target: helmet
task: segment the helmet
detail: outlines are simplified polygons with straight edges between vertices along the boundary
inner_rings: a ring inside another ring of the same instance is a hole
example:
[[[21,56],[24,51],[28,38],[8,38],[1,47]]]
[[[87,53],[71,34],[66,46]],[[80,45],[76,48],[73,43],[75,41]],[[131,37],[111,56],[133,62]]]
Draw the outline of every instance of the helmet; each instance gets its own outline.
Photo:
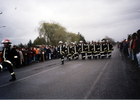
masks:
[[[67,42],[64,43],[67,44]]]
[[[64,43],[61,41],[59,41],[59,43]]]
[[[80,41],[81,44],[83,41]]]
[[[2,42],[2,44],[8,43],[6,44],[11,44],[10,40],[9,39],[4,39]]]

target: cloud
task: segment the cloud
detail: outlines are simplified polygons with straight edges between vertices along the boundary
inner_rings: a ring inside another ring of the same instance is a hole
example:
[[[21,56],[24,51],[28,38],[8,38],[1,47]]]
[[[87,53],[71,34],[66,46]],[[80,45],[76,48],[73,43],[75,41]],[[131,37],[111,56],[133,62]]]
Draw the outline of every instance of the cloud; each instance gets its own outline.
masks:
[[[39,22],[43,21],[50,22],[55,22],[59,23],[66,28],[68,32],[78,33],[79,32],[88,40],[90,41],[104,38],[106,36],[113,38],[117,41],[117,40],[121,41],[123,37],[124,38],[127,38],[127,35],[139,29],[140,23],[138,23],[140,20],[140,11],[139,13],[140,7],[139,8],[140,1],[138,0],[85,0],[1,0],[0,3],[1,4],[0,9],[3,14],[0,14],[0,26],[6,25],[6,27],[4,28],[0,28],[0,34],[4,34],[0,39],[9,38],[16,44],[21,43],[25,44],[25,43],[29,42],[30,38],[33,42],[36,37],[37,37],[39,33],[38,32]]]

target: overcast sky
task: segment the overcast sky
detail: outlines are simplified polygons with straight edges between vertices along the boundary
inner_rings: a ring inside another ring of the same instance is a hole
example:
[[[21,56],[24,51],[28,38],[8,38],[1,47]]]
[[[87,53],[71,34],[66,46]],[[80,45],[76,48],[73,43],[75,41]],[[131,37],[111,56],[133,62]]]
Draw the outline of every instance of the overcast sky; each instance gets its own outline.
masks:
[[[32,42],[36,39],[39,34],[38,29],[39,26],[41,21],[49,22],[50,23],[54,22],[58,23],[67,29],[68,32],[72,32],[77,34],[79,32],[84,36],[87,41],[91,41],[94,40],[96,41],[103,38],[107,36],[114,39],[116,41],[121,41],[126,38],[127,38],[128,34],[131,34],[139,29],[140,29],[140,0],[0,0],[0,13],[3,12],[0,15],[0,41],[6,38],[11,40],[13,44],[18,44],[20,43],[27,44],[31,38]],[[5,25],[7,27],[1,27]]]

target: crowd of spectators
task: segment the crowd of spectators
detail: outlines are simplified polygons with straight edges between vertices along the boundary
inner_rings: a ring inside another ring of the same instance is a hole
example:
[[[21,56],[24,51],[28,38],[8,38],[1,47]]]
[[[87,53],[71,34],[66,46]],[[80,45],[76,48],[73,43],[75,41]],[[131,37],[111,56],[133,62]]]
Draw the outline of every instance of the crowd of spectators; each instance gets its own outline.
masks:
[[[140,69],[140,29],[136,32],[135,32],[132,34],[128,36],[127,40],[125,39],[120,43],[119,43],[118,47],[123,54],[127,57],[132,60],[133,63],[136,68]]]
[[[23,47],[21,48],[14,45],[11,49],[11,50],[16,49],[13,51],[17,51],[12,55],[14,56],[14,60],[13,63],[16,68],[19,68],[24,66],[29,65],[33,63],[42,62],[46,62],[44,61],[54,59],[58,58],[57,51],[57,47],[53,46],[47,46],[43,45],[39,47],[40,46],[36,47],[31,47],[27,48]],[[1,62],[1,53],[3,52],[0,52],[0,64]],[[7,69],[6,67],[4,70]]]

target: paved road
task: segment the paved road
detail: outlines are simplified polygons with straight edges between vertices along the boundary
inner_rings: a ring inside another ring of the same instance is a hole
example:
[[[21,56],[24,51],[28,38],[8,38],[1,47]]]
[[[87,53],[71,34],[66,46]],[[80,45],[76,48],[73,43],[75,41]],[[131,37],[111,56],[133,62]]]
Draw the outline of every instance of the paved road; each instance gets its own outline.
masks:
[[[61,65],[60,59],[52,60],[44,62],[33,64],[32,65],[16,69],[14,69],[17,77],[17,80],[13,82],[9,82],[10,75],[8,71],[0,72],[0,99],[131,99],[140,98],[140,85],[139,81],[140,79],[136,72],[132,67],[130,63],[121,54],[117,48],[115,46],[115,48],[112,54],[112,58],[110,59],[103,59],[81,60],[65,61],[65,65]]]

